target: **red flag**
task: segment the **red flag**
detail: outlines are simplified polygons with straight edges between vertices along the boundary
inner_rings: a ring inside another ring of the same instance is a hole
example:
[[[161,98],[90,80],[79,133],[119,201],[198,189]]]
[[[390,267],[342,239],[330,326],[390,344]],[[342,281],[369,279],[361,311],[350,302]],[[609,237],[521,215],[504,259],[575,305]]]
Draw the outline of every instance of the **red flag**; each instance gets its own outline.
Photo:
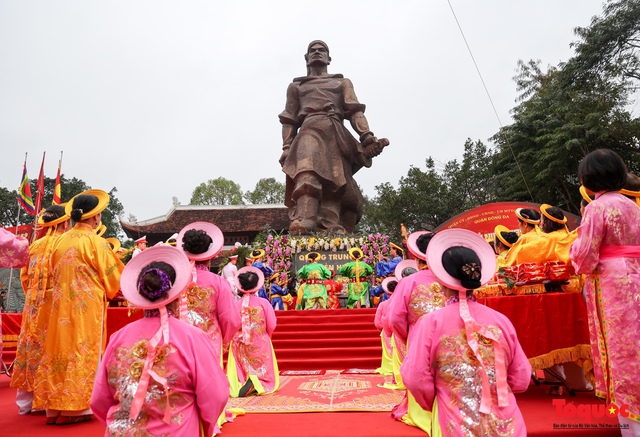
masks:
[[[61,160],[59,163],[56,179],[53,196],[52,204],[55,205],[59,205],[61,202],[61,183],[60,179],[61,175]]]
[[[44,194],[44,165],[46,152],[43,153],[43,158],[39,175],[36,186],[35,210],[36,214],[39,214],[42,207],[42,203]]]

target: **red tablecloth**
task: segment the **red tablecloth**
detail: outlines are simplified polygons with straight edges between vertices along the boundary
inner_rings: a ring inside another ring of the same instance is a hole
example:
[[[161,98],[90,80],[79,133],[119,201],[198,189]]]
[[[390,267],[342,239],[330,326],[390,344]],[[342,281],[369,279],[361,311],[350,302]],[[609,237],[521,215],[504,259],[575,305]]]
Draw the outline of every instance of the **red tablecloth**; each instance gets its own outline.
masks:
[[[530,361],[534,370],[546,368],[556,364],[584,359],[590,359],[590,348],[586,306],[581,293],[567,292],[479,298],[477,301],[507,316],[514,326],[523,349]]]

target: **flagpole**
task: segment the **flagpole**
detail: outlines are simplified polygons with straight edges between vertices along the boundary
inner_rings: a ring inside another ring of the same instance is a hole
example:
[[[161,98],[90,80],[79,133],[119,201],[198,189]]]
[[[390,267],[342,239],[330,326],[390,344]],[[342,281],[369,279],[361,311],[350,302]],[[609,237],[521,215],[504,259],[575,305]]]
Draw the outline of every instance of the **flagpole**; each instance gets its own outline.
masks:
[[[33,225],[32,232],[30,240],[32,244],[36,239],[38,228],[38,220],[43,206],[44,194],[44,166],[46,154],[46,150],[43,154],[43,157],[39,174],[36,185],[36,190],[34,202],[34,206],[35,212]]]
[[[12,279],[13,275],[13,268],[10,269],[9,283],[8,285],[6,298],[7,300],[7,304],[8,306],[9,296],[11,292]],[[18,206],[18,210],[17,214],[15,232],[17,236],[18,233],[20,217],[20,211],[21,207],[19,203]],[[27,153],[29,152],[25,152],[25,164],[26,166],[27,157]]]

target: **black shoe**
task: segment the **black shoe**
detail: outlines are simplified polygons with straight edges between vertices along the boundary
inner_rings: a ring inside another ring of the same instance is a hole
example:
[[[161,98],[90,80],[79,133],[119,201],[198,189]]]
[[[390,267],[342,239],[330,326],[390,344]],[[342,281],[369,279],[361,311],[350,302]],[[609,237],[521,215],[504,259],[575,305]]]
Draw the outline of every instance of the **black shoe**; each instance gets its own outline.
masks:
[[[255,392],[255,388],[253,383],[251,379],[248,379],[247,381],[240,390],[239,393],[239,397],[245,397],[250,395],[254,393]]]

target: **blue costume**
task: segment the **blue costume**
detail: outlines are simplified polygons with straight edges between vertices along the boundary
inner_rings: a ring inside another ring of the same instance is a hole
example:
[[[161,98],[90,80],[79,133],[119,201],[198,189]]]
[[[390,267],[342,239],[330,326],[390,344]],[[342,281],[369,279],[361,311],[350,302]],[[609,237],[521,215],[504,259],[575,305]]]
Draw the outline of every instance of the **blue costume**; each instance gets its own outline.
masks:
[[[289,295],[289,292],[287,288],[284,289],[274,282],[270,287],[271,293],[271,303],[274,310],[285,310],[284,306],[283,297]]]
[[[403,258],[401,256],[397,256],[388,262],[380,261],[376,263],[376,275],[379,277],[385,277],[394,274],[396,266],[401,262]]]
[[[274,271],[271,267],[258,261],[253,263],[252,262],[252,266],[262,271],[265,281],[273,275]],[[269,296],[267,294],[264,285],[257,293],[258,296],[263,298],[269,300]]]
[[[382,302],[388,300],[389,297],[387,293],[386,294],[382,286],[383,285],[379,285],[377,286],[371,290],[371,295],[375,297],[380,297],[380,301],[379,301],[378,305]]]

